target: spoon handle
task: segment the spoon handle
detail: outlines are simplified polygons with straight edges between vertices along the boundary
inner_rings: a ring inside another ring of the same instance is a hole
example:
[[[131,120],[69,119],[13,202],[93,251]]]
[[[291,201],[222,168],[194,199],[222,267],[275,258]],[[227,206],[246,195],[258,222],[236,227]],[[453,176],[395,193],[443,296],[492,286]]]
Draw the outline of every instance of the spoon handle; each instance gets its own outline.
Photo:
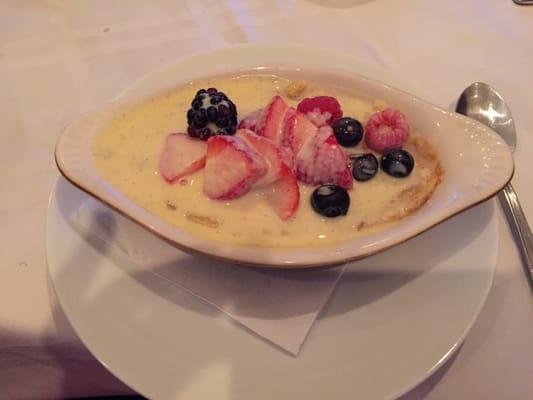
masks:
[[[511,183],[509,183],[498,194],[503,209],[506,215],[512,231],[515,238],[522,257],[525,264],[526,272],[528,274],[530,283],[533,289],[533,235],[518,199],[517,195]]]

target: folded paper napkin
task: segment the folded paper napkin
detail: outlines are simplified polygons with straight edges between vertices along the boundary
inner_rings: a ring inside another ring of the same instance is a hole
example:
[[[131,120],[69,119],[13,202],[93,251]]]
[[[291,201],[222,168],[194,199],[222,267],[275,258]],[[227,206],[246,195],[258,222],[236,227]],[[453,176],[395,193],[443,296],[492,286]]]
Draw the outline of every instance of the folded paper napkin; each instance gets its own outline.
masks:
[[[82,232],[94,235],[108,244],[119,248],[136,263],[194,295],[206,301],[252,331],[296,356],[299,351],[318,314],[331,294],[343,270],[343,266],[325,270],[295,271],[271,270],[239,267],[204,257],[189,255],[159,239],[126,218],[113,211],[97,200],[89,198],[71,215],[71,220]]]

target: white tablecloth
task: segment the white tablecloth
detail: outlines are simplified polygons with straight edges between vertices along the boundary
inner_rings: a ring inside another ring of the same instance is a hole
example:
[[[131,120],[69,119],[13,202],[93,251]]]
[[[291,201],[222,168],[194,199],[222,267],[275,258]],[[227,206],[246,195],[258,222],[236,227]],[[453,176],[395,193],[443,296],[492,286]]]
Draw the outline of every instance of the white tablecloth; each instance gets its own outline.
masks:
[[[68,121],[108,100],[137,77],[163,65],[199,51],[244,42],[286,42],[340,50],[360,58],[367,63],[392,70],[414,86],[423,97],[443,107],[449,107],[465,85],[481,79],[495,86],[507,99],[515,117],[519,136],[514,183],[529,220],[533,222],[533,114],[533,7],[519,7],[510,0],[402,0],[236,0],[128,1],[90,0],[68,1],[52,0],[4,0],[0,2],[0,288],[0,398],[50,398],[127,393],[131,392],[93,359],[73,331],[57,303],[47,277],[44,228],[48,194],[58,174],[53,161],[53,146],[58,134]],[[487,303],[460,351],[437,373],[406,395],[405,399],[524,399],[533,397],[533,299],[522,269],[520,260],[506,224],[500,212],[500,250],[495,279]]]

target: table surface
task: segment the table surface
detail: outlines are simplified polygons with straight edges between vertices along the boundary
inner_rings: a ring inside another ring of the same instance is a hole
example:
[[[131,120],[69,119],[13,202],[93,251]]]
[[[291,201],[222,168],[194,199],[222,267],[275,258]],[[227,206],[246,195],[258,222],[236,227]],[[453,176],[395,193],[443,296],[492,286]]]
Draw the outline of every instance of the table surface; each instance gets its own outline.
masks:
[[[100,105],[137,78],[158,67],[200,51],[246,42],[292,43],[344,51],[376,67],[387,68],[416,88],[421,96],[442,107],[449,109],[462,89],[474,81],[485,81],[496,87],[508,101],[516,121],[519,139],[515,156],[516,170],[513,182],[529,220],[533,222],[533,114],[531,110],[533,92],[533,7],[517,6],[510,0],[451,0],[443,1],[409,0],[194,0],[149,2],[138,0],[84,0],[65,2],[58,0],[3,0],[0,5],[0,184],[0,367],[0,398],[51,398],[132,393],[94,360],[74,333],[58,305],[47,275],[45,247],[45,218],[48,196],[58,173],[53,160],[53,147],[60,130],[77,116]],[[494,282],[487,301],[475,325],[457,354],[431,377],[402,398],[407,399],[498,399],[503,398],[524,399],[533,397],[533,347],[531,343],[533,328],[533,300],[516,247],[502,214],[499,210],[500,246]]]

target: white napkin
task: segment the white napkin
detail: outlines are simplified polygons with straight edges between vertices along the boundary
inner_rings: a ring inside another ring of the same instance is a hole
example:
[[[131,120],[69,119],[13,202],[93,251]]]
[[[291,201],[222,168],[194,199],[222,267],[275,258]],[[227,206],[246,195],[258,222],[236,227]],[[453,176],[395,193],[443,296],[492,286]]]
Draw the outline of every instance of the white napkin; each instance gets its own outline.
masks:
[[[89,198],[71,216],[71,220],[82,232],[93,234],[110,245],[118,247],[135,262],[192,294],[208,302],[244,326],[294,355],[298,353],[318,314],[331,294],[343,270],[343,266],[324,270],[292,271],[255,269],[235,266],[208,258],[186,254],[154,236],[126,218],[113,211],[97,200]]]

